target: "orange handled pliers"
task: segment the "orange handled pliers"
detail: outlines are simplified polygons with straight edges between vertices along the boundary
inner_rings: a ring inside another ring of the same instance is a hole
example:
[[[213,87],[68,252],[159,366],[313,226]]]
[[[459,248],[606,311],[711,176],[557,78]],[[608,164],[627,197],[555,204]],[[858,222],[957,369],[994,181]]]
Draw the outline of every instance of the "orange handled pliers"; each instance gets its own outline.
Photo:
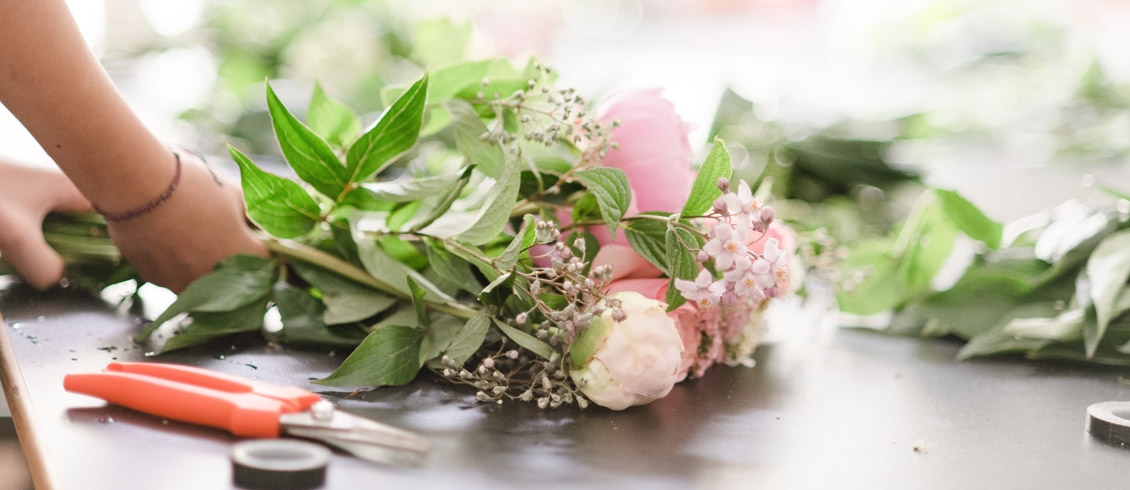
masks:
[[[297,387],[274,385],[185,365],[139,362],[112,362],[100,373],[67,374],[64,379],[64,388],[68,391],[100,398],[108,402],[165,418],[224,429],[237,436],[271,438],[287,435],[318,440],[344,450],[364,459],[382,462],[405,459],[396,452],[424,453],[430,448],[430,442],[420,435],[336,410],[332,404],[314,393]]]

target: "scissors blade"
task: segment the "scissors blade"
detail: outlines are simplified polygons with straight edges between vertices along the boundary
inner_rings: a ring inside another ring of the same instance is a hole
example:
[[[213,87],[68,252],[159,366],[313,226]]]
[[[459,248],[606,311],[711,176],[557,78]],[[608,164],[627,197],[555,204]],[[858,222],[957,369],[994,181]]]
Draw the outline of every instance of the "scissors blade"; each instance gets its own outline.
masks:
[[[418,434],[344,412],[336,410],[328,414],[311,411],[283,414],[278,421],[286,433],[297,436],[322,440],[357,454],[357,452],[333,442],[351,445],[372,446],[423,453],[430,449],[431,444],[428,439]]]

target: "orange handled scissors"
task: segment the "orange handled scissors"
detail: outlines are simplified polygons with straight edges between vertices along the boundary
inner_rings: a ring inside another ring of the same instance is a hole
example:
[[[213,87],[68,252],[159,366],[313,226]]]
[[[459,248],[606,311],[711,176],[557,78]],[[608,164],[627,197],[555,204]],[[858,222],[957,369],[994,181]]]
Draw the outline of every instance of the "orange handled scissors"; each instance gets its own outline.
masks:
[[[274,438],[285,435],[319,440],[365,459],[381,462],[405,459],[394,452],[403,451],[422,453],[429,449],[430,442],[420,435],[336,410],[332,404],[314,393],[297,387],[274,385],[189,366],[162,363],[112,362],[102,372],[65,375],[64,387],[67,391],[97,397],[112,403],[165,418],[223,429],[237,436],[264,438]]]

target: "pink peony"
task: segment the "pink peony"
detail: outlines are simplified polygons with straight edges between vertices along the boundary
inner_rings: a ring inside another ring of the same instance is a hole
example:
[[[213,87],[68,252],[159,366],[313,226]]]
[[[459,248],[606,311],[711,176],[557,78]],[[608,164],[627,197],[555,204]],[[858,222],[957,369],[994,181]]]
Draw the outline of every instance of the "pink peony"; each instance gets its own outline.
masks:
[[[596,112],[598,120],[607,124],[619,120],[619,126],[611,130],[613,140],[619,147],[610,149],[602,161],[603,166],[622,169],[628,178],[633,197],[625,216],[631,216],[641,211],[679,212],[690,193],[695,174],[691,168],[692,153],[687,135],[687,125],[675,111],[672,103],[661,97],[659,88],[621,93],[600,104]],[[593,266],[612,265],[613,280],[628,278],[652,278],[662,276],[661,271],[634,252],[622,231],[613,240],[606,225],[587,227],[602,247],[593,261]],[[562,209],[557,212],[557,217],[563,228],[571,223],[571,209]]]
[[[613,96],[597,107],[596,116],[603,124],[619,120],[619,126],[611,131],[612,139],[618,147],[609,150],[602,161],[602,166],[621,169],[627,174],[634,196],[634,205],[641,211],[659,211],[676,212],[681,209],[689,195],[695,175],[691,167],[692,153],[688,137],[688,126],[675,111],[673,103],[661,97],[659,88],[626,92]]]

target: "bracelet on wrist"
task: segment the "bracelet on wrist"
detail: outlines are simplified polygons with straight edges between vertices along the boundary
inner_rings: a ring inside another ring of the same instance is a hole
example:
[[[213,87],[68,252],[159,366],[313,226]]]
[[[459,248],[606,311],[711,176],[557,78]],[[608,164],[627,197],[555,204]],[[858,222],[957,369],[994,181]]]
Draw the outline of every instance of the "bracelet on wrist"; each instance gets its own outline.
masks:
[[[172,151],[176,164],[174,177],[168,187],[156,198],[136,208],[122,212],[107,212],[94,205],[94,210],[101,215],[107,222],[120,222],[129,220],[145,214],[155,209],[161,205],[172,196],[178,185],[181,176],[182,166],[180,154],[176,150]]]

